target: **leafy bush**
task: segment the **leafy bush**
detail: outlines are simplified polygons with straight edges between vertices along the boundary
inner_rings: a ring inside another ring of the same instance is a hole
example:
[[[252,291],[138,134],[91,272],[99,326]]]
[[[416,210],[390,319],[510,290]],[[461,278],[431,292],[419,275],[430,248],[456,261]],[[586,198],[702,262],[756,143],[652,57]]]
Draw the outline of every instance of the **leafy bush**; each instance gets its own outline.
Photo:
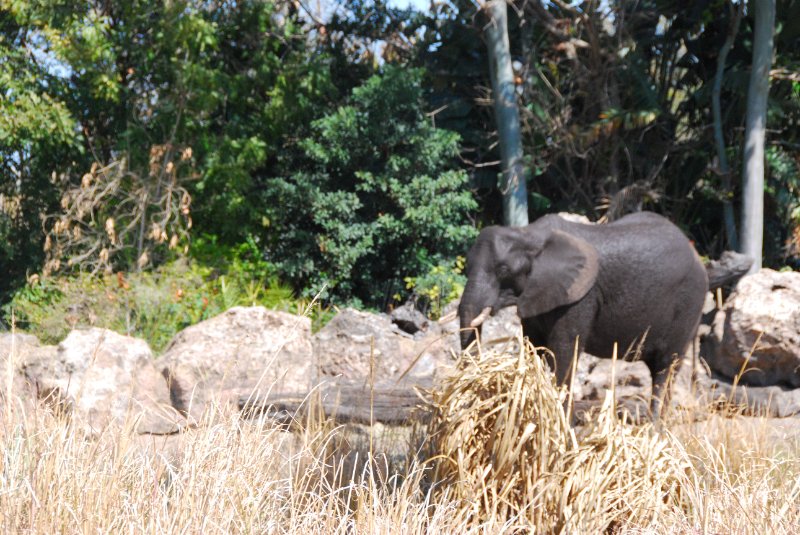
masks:
[[[764,223],[768,230],[765,234],[765,256],[769,264],[778,266],[786,262],[796,265],[800,265],[800,181],[799,174],[800,168],[795,157],[778,146],[771,146],[766,149],[766,159],[771,173],[764,189],[774,202],[774,210],[769,211]]]
[[[459,148],[459,135],[433,126],[422,110],[422,71],[386,66],[384,74],[373,76],[353,91],[347,103],[312,124],[312,134],[298,143],[303,153],[295,167],[300,169],[290,176],[275,178],[267,183],[267,252],[283,278],[299,288],[306,288],[307,296],[327,285],[327,295],[353,303],[381,306],[398,291],[403,291],[402,277],[422,274],[445,258],[456,256],[475,235],[467,216],[477,206],[467,187],[467,174],[455,166]]]
[[[455,260],[443,261],[433,267],[425,274],[418,277],[405,277],[406,288],[412,291],[417,298],[418,305],[426,309],[430,317],[435,319],[440,317],[446,305],[460,296],[463,291],[467,278],[462,274],[465,266],[465,258],[459,255]],[[402,298],[397,294],[396,299]]]
[[[8,323],[13,313],[18,326],[36,335],[45,343],[55,343],[64,338],[71,328],[83,326],[98,326],[146,339],[155,352],[161,351],[179,330],[239,305],[248,306],[257,305],[298,313],[304,312],[308,302],[294,299],[292,290],[273,278],[274,268],[252,254],[256,245],[251,241],[236,247],[227,248],[215,245],[215,240],[209,238],[195,247],[208,255],[213,249],[221,253],[216,258],[220,265],[209,265],[194,261],[181,260],[169,263],[149,272],[130,273],[96,276],[81,274],[39,280],[34,278],[14,295],[13,300],[2,309]],[[312,309],[312,319],[316,327],[329,318],[330,312],[317,305]],[[226,267],[221,266],[222,260],[230,260]]]

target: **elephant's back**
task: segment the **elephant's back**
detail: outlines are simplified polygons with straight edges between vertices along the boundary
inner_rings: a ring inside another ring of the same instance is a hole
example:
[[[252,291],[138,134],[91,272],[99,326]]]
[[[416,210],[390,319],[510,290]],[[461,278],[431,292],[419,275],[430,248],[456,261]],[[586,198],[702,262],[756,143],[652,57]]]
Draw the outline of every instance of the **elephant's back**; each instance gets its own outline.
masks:
[[[656,287],[673,287],[678,284],[689,285],[703,292],[707,286],[706,270],[691,242],[680,229],[666,218],[652,212],[639,212],[624,217],[607,225],[593,225],[591,229],[585,225],[578,232],[597,249],[600,257],[600,269],[611,278],[625,278],[629,287],[637,287],[642,291],[651,291]]]
[[[636,214],[607,225],[606,236],[594,235],[594,243],[599,252],[600,268],[595,294],[600,303],[602,313],[598,315],[587,347],[607,352],[615,341],[626,347],[644,332],[648,332],[645,346],[669,352],[680,351],[691,335],[700,315],[708,285],[706,271],[693,246],[683,232],[667,220],[655,214],[645,216]]]
[[[601,273],[610,279],[625,278],[627,287],[640,291],[649,291],[656,287],[669,287],[681,283],[698,288],[707,286],[706,270],[691,242],[679,228],[665,217],[652,212],[636,212],[607,224],[590,224],[567,221],[555,215],[542,218],[535,223],[548,228],[562,230],[586,240],[598,251]]]

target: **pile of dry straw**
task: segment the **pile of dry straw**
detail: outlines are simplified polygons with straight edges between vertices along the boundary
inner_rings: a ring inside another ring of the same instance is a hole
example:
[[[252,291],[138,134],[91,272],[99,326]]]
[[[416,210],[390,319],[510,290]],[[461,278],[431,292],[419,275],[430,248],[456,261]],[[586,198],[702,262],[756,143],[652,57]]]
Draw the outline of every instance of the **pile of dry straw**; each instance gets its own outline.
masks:
[[[650,424],[642,426],[620,425],[612,395],[608,395],[597,417],[584,428],[571,428],[564,406],[569,404],[567,388],[556,388],[551,374],[533,346],[517,340],[515,346],[481,351],[474,357],[465,356],[460,370],[437,391],[432,393],[434,413],[430,426],[434,475],[440,497],[459,500],[471,510],[475,523],[503,520],[507,527],[522,527],[548,533],[597,533],[625,525],[649,525],[658,516],[672,510],[680,492],[679,483],[688,465],[683,455],[676,455],[668,439],[656,432]]]

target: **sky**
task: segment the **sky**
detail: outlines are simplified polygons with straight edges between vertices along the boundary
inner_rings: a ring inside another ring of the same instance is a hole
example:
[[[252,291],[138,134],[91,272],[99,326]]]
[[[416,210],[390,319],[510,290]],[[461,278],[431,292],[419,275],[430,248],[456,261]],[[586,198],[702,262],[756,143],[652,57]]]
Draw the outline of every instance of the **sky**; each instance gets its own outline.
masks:
[[[390,6],[402,8],[413,7],[421,11],[427,11],[429,7],[430,0],[388,0],[387,2]]]

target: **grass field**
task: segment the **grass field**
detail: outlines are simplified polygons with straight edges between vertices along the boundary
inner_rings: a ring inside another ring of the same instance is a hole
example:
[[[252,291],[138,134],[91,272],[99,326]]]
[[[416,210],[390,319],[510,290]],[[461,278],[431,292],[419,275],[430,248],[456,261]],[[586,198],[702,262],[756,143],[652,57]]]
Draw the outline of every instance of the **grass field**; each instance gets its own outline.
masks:
[[[465,363],[460,373],[433,393],[432,418],[428,424],[400,428],[339,426],[311,410],[287,429],[265,419],[246,419],[223,406],[209,411],[203,424],[174,436],[136,436],[129,427],[107,429],[90,436],[45,407],[28,407],[7,384],[3,386],[0,440],[0,532],[7,533],[551,533],[800,533],[800,433],[798,421],[711,414],[690,423],[669,416],[659,432],[650,425],[632,425],[618,417],[610,401],[587,426],[572,428],[562,408],[566,392],[556,389],[531,348],[504,352],[485,352],[482,359]]]

